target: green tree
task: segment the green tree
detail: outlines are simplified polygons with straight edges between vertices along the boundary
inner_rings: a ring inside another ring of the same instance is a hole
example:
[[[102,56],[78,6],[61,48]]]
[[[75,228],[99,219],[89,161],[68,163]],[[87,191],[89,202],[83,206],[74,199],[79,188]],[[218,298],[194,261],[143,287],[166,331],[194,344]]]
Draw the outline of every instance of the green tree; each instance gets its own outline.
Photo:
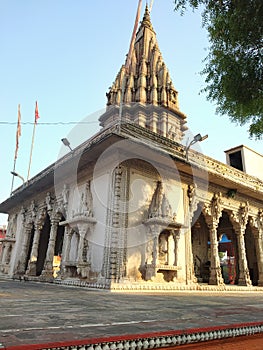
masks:
[[[217,106],[216,112],[222,115],[227,114],[233,122],[239,123],[241,125],[248,124],[250,137],[257,139],[262,139],[263,135],[263,57],[263,0],[175,0],[175,10],[180,10],[182,15],[189,5],[192,9],[202,8],[203,25],[208,31],[210,44],[208,56],[204,60],[205,66],[202,72],[205,76],[206,87],[202,90],[207,93],[208,100],[216,102]]]

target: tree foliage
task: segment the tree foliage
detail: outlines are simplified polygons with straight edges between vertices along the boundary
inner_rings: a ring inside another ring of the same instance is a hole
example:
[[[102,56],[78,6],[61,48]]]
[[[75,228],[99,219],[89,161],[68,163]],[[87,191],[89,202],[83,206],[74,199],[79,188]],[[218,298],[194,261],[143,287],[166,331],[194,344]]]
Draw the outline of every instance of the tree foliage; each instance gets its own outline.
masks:
[[[188,5],[193,9],[202,8],[203,25],[207,28],[209,36],[210,46],[208,56],[204,59],[205,67],[202,72],[206,77],[205,81],[206,83],[205,91],[209,100],[216,102],[217,106],[217,112],[223,115],[227,114],[233,122],[237,122],[241,125],[248,123],[250,136],[261,140],[263,136],[263,62],[262,58],[263,54],[263,0],[175,0],[175,10],[180,10],[183,15]]]

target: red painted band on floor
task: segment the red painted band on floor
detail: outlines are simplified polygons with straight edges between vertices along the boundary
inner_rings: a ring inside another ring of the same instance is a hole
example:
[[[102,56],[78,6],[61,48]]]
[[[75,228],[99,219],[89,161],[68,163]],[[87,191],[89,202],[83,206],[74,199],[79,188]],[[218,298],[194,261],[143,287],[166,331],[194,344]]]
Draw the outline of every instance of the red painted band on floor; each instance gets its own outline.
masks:
[[[115,336],[108,337],[90,338],[79,340],[65,341],[46,343],[9,346],[2,348],[8,350],[39,350],[47,348],[55,348],[71,346],[91,345],[92,344],[105,343],[134,340],[141,339],[150,338],[171,336],[182,335],[186,335],[196,333],[200,333],[240,328],[260,326],[263,325],[263,321],[259,322],[241,323],[201,328],[193,328],[181,330],[173,330],[167,331],[146,333],[140,334],[134,334]],[[226,337],[221,339],[227,339]]]

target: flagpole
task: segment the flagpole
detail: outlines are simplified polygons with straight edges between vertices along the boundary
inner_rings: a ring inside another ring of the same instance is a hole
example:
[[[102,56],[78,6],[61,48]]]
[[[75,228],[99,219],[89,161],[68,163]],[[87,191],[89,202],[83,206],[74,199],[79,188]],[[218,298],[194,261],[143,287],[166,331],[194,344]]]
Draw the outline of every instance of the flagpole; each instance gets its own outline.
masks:
[[[18,104],[18,118],[17,122],[16,139],[16,146],[15,150],[14,161],[12,175],[13,175],[12,180],[10,196],[12,195],[14,184],[15,171],[16,167],[16,162],[18,153],[19,143],[19,139],[21,135],[21,117],[20,104]]]
[[[29,180],[30,172],[31,164],[32,160],[32,156],[34,144],[34,140],[36,127],[36,123],[35,121],[34,125],[32,137],[31,149],[30,154],[29,164],[27,177],[27,181]]]
[[[153,5],[154,0],[151,0],[151,1],[149,9],[150,14],[151,13]]]
[[[129,50],[126,60],[125,65],[124,74],[121,86],[121,97],[119,111],[119,131],[121,130],[122,112],[123,108],[123,104],[125,88],[125,84],[129,74],[132,56],[136,36],[136,32],[138,27],[140,16],[142,4],[142,0],[139,0],[136,15],[133,31],[130,43]]]
[[[32,159],[32,156],[34,144],[35,133],[37,121],[39,118],[38,108],[38,104],[36,100],[35,113],[35,119],[33,131],[31,147],[29,163],[27,178],[27,182],[29,179],[30,175],[30,171]]]
[[[11,196],[13,191],[14,183],[14,179],[15,175],[14,174],[16,167],[16,159],[14,159],[13,169],[12,174],[13,172],[12,177],[12,181],[10,195]]]

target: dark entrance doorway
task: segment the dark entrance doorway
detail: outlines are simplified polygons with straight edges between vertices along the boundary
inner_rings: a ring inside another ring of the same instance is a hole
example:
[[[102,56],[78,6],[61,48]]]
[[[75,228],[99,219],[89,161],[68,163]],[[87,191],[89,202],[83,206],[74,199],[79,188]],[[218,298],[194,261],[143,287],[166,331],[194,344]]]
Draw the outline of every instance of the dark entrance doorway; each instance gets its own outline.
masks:
[[[38,257],[36,265],[36,276],[40,276],[42,272],[44,265],[47,250],[50,236],[50,232],[51,224],[49,215],[47,213],[45,220],[40,236],[38,251]]]

